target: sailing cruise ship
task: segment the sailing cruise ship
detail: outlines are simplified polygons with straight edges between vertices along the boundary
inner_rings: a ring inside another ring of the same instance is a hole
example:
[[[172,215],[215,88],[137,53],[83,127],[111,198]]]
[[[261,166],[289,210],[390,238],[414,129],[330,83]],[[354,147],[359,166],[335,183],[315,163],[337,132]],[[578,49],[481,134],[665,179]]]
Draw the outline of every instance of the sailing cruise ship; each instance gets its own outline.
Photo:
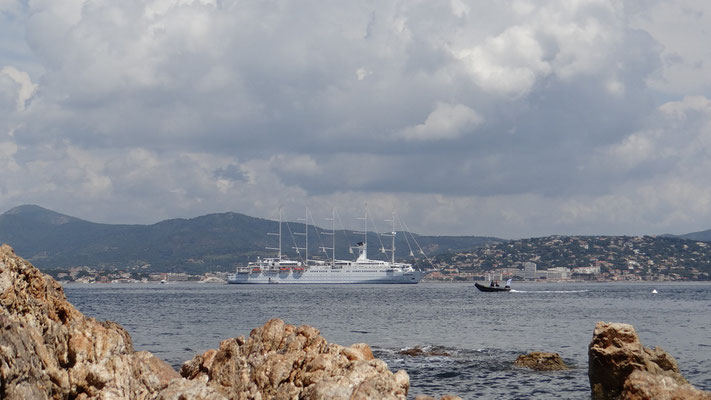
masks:
[[[394,255],[395,251],[395,231],[388,235],[392,237],[391,253],[391,260],[387,261],[368,259],[367,252],[367,219],[364,233],[365,239],[357,245],[359,253],[355,261],[335,259],[335,245],[329,249],[333,250],[331,261],[322,261],[308,260],[308,255],[304,262],[282,258],[281,243],[281,214],[280,212],[279,231],[279,247],[272,250],[278,250],[278,257],[259,259],[255,262],[251,262],[245,267],[238,267],[236,273],[228,276],[228,284],[274,284],[278,283],[293,284],[418,284],[422,277],[422,272],[414,268],[411,264],[395,262]],[[308,235],[305,240],[308,248]]]

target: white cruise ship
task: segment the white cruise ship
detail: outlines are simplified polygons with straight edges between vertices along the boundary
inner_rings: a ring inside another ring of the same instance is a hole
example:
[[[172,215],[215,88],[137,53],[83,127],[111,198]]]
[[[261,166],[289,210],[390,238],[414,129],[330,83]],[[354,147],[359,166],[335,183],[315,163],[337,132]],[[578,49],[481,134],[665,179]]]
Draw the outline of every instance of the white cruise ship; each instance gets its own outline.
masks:
[[[236,273],[228,276],[228,284],[274,284],[278,283],[291,284],[418,284],[422,277],[422,272],[414,268],[411,264],[394,262],[394,230],[392,234],[392,248],[387,250],[392,252],[391,261],[373,260],[367,258],[367,242],[358,243],[359,255],[355,261],[337,260],[333,257],[331,262],[317,261],[309,261],[303,262],[282,258],[281,250],[281,217],[280,215],[279,249],[278,257],[261,259],[255,262],[251,262],[245,267],[238,267]]]

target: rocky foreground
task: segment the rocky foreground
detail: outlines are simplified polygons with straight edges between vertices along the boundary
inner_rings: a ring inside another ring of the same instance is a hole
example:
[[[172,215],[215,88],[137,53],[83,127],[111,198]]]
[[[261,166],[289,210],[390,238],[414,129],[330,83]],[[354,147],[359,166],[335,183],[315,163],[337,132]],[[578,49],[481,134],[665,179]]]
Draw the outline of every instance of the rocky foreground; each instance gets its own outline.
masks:
[[[147,351],[134,352],[130,336],[120,325],[109,321],[101,322],[83,315],[68,302],[60,285],[15,254],[9,246],[2,245],[0,252],[0,399],[176,399],[406,399],[409,388],[409,377],[405,371],[391,372],[383,361],[374,358],[368,344],[355,344],[349,347],[327,343],[317,329],[307,326],[294,326],[275,319],[252,331],[249,338],[238,337],[223,341],[218,349],[208,351],[185,363],[179,373]],[[595,399],[711,399],[711,394],[694,389],[680,374],[675,360],[662,350],[643,348],[631,325],[597,323],[589,350],[589,374],[592,394]],[[535,369],[561,369],[550,365],[563,364],[556,353],[533,353],[519,363]],[[441,399],[457,399],[457,396],[445,396]],[[433,399],[418,395],[415,399]]]
[[[374,358],[367,344],[357,344],[347,347],[327,343],[314,327],[289,325],[280,320],[272,320],[263,326],[252,331],[248,340],[241,337],[224,340],[218,349],[209,351],[184,364],[180,374],[147,351],[134,352],[130,336],[120,325],[112,322],[99,322],[82,314],[68,302],[60,285],[14,253],[10,246],[4,245],[0,249],[0,395],[0,399],[243,399],[406,399],[409,387],[409,377],[405,371],[391,372],[383,361]]]

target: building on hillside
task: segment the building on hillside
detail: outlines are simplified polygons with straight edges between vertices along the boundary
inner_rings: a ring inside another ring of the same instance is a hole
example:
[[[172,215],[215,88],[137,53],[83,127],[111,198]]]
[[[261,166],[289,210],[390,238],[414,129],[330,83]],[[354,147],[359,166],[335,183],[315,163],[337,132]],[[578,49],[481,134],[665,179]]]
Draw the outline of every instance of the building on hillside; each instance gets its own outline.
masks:
[[[595,266],[591,267],[577,267],[572,270],[572,277],[579,279],[588,280],[593,280],[597,279],[601,272],[599,266]],[[617,272],[618,275],[621,272]]]
[[[536,263],[531,262],[528,262],[524,263],[524,279],[530,280],[534,280],[538,278],[537,273],[537,267]]]
[[[547,280],[565,280],[570,279],[571,276],[569,268],[561,267],[553,267],[555,268],[550,268],[546,270],[547,274]]]
[[[573,275],[574,274],[585,275],[599,275],[600,273],[600,268],[599,266],[595,266],[593,267],[577,267],[572,270]]]
[[[502,281],[504,280],[504,276],[501,272],[497,270],[498,271],[491,271],[491,272],[487,274],[487,281]]]

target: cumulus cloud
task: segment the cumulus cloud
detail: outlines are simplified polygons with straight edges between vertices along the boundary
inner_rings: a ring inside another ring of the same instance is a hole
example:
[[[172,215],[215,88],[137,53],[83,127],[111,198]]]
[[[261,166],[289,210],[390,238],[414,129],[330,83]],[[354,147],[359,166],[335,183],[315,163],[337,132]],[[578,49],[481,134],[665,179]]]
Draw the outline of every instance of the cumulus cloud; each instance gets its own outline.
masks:
[[[680,0],[672,2],[655,2],[651,7],[640,7],[632,17],[630,26],[649,32],[660,43],[663,68],[647,78],[650,87],[673,95],[707,94],[711,85],[711,54],[705,44],[705,28],[711,24],[711,3],[691,0]]]
[[[5,66],[0,71],[0,82],[5,82],[0,84],[3,93],[7,96],[16,98],[15,105],[16,111],[24,111],[28,101],[31,99],[37,89],[38,85],[33,83],[28,73],[17,69],[11,66]]]
[[[468,131],[472,131],[483,122],[483,117],[479,115],[476,111],[464,105],[460,104],[455,105],[438,102],[435,108],[427,117],[424,123],[409,127],[400,132],[398,136],[402,137],[408,140],[416,140],[420,141],[444,139],[454,139],[459,137]]]
[[[543,58],[544,54],[539,42],[534,37],[534,32],[530,29],[524,27],[514,26],[496,37],[488,38],[484,44],[470,49],[461,50],[455,55],[465,63],[475,82],[486,91],[511,95],[516,97],[524,95],[530,91],[539,76],[545,76],[550,73],[551,67]]]
[[[553,75],[562,80],[575,79],[581,75],[597,74],[614,70],[614,56],[623,42],[624,28],[620,22],[623,17],[622,7],[611,2],[591,1],[555,1],[539,5],[532,2],[518,1],[512,7],[514,23],[500,33],[487,36],[482,42],[472,45],[458,37],[451,49],[454,56],[462,62],[473,80],[484,90],[493,94],[518,97],[528,94],[537,82]]]
[[[495,3],[472,0],[453,0],[447,3],[381,1],[373,4],[313,1],[273,4],[227,0],[145,0],[128,2],[0,1],[0,161],[4,175],[0,187],[0,209],[31,201],[82,217],[107,222],[154,222],[158,219],[230,210],[271,218],[280,204],[299,213],[307,202],[315,209],[343,208],[346,220],[361,214],[364,202],[384,217],[394,205],[415,230],[425,233],[497,235],[507,237],[559,233],[663,233],[707,229],[700,221],[707,217],[709,124],[708,55],[703,45],[709,5],[700,1],[650,2],[599,0],[537,2],[528,0]]]

